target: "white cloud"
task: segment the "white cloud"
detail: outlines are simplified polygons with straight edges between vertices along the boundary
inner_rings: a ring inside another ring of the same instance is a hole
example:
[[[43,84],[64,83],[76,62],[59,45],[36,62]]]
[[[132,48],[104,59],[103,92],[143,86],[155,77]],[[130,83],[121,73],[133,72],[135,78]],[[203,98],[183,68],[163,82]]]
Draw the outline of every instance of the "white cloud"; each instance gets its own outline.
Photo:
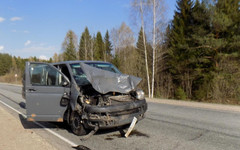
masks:
[[[20,17],[13,17],[9,20],[14,21],[19,21],[23,19]]]
[[[12,30],[11,31],[11,32],[15,32],[16,34],[16,32],[21,33],[25,33],[26,34],[31,33],[27,30],[22,30],[24,31],[20,30],[21,31],[14,29]]]
[[[0,50],[1,52],[4,48],[4,46],[0,45]]]
[[[59,51],[62,48],[59,46],[55,46],[46,44],[42,45],[42,43],[39,43],[31,41],[31,44],[20,49],[16,49],[12,52],[13,54],[13,55],[22,57],[23,58],[29,58],[31,56],[35,56],[39,58],[39,56],[43,55],[47,57],[48,59],[53,56],[55,52]]]
[[[39,59],[43,60],[47,60],[50,59],[45,56],[46,55],[41,55],[40,54]]]
[[[25,48],[18,50],[21,51],[23,53],[29,53],[36,52],[40,52],[45,54],[46,53],[55,52],[56,51],[56,47],[52,46],[45,46],[36,45],[32,46],[26,47]],[[36,56],[38,54],[32,54]]]
[[[30,45],[32,43],[30,42],[32,41],[28,40],[23,44],[26,46]]]
[[[1,17],[0,18],[0,22],[6,21],[5,20],[5,18]]]

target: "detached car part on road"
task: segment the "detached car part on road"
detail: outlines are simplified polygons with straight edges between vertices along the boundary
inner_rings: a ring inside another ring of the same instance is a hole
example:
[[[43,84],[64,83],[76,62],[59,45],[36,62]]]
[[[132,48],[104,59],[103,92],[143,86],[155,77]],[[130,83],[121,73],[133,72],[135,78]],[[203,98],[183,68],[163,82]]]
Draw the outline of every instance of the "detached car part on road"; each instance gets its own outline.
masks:
[[[87,129],[99,128],[100,129],[118,127],[125,125],[130,124],[134,117],[141,121],[147,109],[147,104],[142,90],[136,89],[141,80],[140,78],[129,75],[122,74],[115,66],[107,62],[95,61],[66,61],[68,62],[63,62],[51,64],[46,63],[26,62],[25,73],[23,80],[23,85],[22,94],[26,101],[27,121],[52,121],[61,122],[66,121],[71,127],[74,134],[79,135],[85,135]]]

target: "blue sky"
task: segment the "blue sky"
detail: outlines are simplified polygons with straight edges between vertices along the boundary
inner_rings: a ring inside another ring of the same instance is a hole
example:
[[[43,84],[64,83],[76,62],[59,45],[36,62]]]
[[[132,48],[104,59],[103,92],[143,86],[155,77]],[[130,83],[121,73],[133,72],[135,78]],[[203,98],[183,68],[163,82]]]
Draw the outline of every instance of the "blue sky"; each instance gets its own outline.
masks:
[[[63,41],[67,31],[71,29],[76,33],[79,39],[81,34],[86,26],[89,28],[91,34],[96,34],[99,30],[104,36],[106,30],[110,30],[115,27],[119,27],[123,21],[124,22],[131,27],[132,23],[130,15],[130,8],[131,0],[0,0],[0,53],[8,53],[15,56],[19,56],[25,58],[31,56],[51,58],[55,52],[60,54],[61,50],[61,44]],[[176,0],[166,0],[165,4],[167,8],[166,17],[168,20],[172,19],[175,10]]]

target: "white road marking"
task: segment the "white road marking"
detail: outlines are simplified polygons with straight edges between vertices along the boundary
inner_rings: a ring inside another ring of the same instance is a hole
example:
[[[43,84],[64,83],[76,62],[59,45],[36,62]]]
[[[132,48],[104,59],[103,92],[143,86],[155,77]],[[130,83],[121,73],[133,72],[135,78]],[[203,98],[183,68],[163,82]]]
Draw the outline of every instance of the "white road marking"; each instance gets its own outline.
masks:
[[[78,146],[78,145],[62,136],[55,132],[47,128],[43,125],[37,122],[34,121],[32,122],[39,126],[43,128],[43,129],[56,136],[67,143],[74,147]],[[14,108],[4,102],[0,100],[0,104],[1,103],[11,109],[19,114],[20,114],[25,118],[27,118],[27,116]]]
[[[1,103],[6,106],[13,110],[19,114],[21,114],[25,119],[26,117],[26,115],[17,110],[9,105],[0,100]]]

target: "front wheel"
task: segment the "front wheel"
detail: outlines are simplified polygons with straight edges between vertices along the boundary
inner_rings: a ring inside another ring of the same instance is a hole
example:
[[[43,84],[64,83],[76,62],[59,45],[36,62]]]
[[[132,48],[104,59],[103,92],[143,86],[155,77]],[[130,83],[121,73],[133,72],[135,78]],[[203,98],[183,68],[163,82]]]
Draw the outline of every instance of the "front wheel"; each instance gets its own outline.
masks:
[[[80,115],[79,116],[78,112],[74,111],[71,113],[70,120],[70,126],[73,133],[79,136],[84,135],[86,134],[86,130],[83,125],[82,122]]]

